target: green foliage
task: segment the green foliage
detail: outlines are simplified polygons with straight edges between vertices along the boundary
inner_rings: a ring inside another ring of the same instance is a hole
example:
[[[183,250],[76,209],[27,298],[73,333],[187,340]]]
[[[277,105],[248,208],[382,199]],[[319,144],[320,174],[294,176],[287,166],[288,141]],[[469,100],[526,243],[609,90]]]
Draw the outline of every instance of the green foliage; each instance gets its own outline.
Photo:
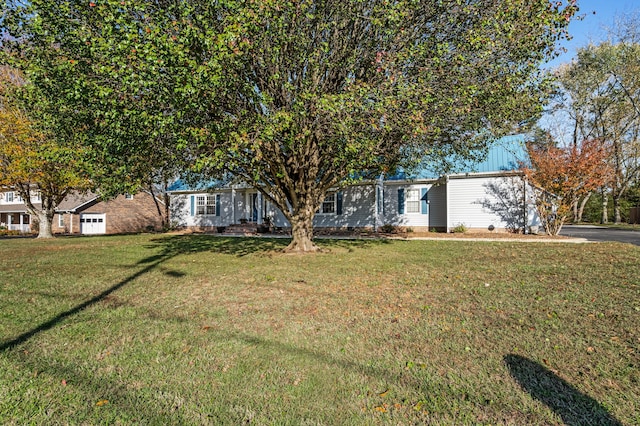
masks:
[[[640,36],[638,30],[638,16],[634,16],[619,21],[619,34],[611,34],[611,40],[597,45],[588,45],[578,50],[576,60],[558,69],[559,95],[556,106],[560,109],[566,111],[573,122],[570,124],[574,131],[572,143],[576,144],[583,139],[596,139],[613,146],[608,161],[615,170],[614,177],[607,187],[613,202],[613,216],[616,222],[622,221],[624,214],[625,195],[632,186],[637,185],[640,168]]]
[[[19,194],[25,202],[27,210],[38,218],[41,223],[39,237],[51,237],[50,226],[55,209],[68,194],[73,191],[83,192],[92,187],[90,176],[91,166],[87,160],[89,148],[77,143],[76,139],[66,131],[62,131],[61,122],[58,115],[51,115],[43,113],[50,104],[46,95],[24,80],[21,73],[9,67],[1,67],[0,75],[0,187],[9,188]],[[39,198],[37,203],[32,202],[37,194]]]
[[[561,2],[519,0],[483,1],[432,0],[384,2],[363,0],[281,1],[164,2],[106,0],[89,4],[75,0],[55,2],[35,0],[26,5],[10,1],[5,23],[14,40],[12,59],[34,83],[58,95],[60,111],[87,126],[87,142],[99,148],[98,158],[106,170],[103,181],[137,177],[148,171],[148,165],[188,164],[204,174],[230,173],[256,186],[281,209],[294,228],[294,247],[310,247],[313,216],[328,191],[350,178],[374,176],[428,159],[445,167],[447,157],[469,158],[483,148],[487,139],[507,133],[541,111],[542,93],[549,84],[537,67],[553,55],[556,41],[565,35],[565,28],[576,10],[575,1]]]

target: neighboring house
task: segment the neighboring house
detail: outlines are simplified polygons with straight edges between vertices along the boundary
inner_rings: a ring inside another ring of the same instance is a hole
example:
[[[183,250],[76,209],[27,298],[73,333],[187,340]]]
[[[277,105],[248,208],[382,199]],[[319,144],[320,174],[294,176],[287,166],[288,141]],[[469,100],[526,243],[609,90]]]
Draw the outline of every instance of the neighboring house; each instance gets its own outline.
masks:
[[[528,229],[539,226],[530,189],[526,186],[522,173],[518,171],[519,162],[527,157],[522,135],[500,138],[490,149],[485,161],[476,165],[469,172],[438,176],[423,171],[411,177],[402,174],[373,181],[366,181],[329,193],[314,218],[314,228],[351,229],[363,228],[376,230],[383,225],[392,225],[420,231],[434,230],[450,231],[460,224],[468,229],[493,231]],[[275,227],[286,228],[290,226],[283,214],[254,188],[244,184],[234,185],[224,184],[202,185],[194,188],[178,180],[169,189],[171,201],[171,225],[197,230],[209,231],[246,221],[261,224],[268,220]]]
[[[162,229],[162,217],[158,211],[158,206],[161,205],[160,212],[164,211],[163,203],[146,191],[142,191],[135,194],[120,195],[113,199],[105,201],[95,194],[89,194],[83,195],[73,194],[65,198],[56,210],[52,226],[52,233],[84,234],[82,235],[128,233]]]
[[[57,233],[90,235],[95,234],[113,234],[145,231],[162,229],[162,214],[164,210],[164,204],[147,192],[142,191],[133,195],[129,194],[121,195],[113,199],[104,201],[97,194],[72,194],[66,197],[57,208],[52,225],[52,232]],[[16,193],[8,191],[0,194],[0,224],[10,230],[17,230],[23,232],[35,232],[34,222],[27,211],[26,206]],[[38,202],[35,207],[39,207],[39,200],[33,199]],[[160,205],[160,214],[157,210]]]
[[[28,213],[24,202],[17,192],[11,191],[6,191],[4,192],[0,192],[0,228],[26,233],[31,232],[32,222],[31,216]],[[39,208],[41,204],[39,194],[37,194],[32,197],[32,203]]]

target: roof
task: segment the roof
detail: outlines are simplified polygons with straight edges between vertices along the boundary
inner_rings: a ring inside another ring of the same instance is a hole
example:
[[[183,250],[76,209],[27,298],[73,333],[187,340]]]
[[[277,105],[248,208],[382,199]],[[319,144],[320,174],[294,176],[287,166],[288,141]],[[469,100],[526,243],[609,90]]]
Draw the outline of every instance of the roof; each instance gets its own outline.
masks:
[[[490,173],[510,171],[516,170],[520,168],[520,163],[527,160],[528,156],[525,144],[525,135],[519,134],[502,137],[496,140],[489,145],[487,153],[483,161],[474,163],[464,163],[460,162],[454,163],[452,167],[456,174],[481,173]],[[438,179],[443,173],[428,166],[411,173],[400,171],[392,176],[386,177],[386,180],[427,179]]]
[[[27,211],[26,205],[23,203],[18,203],[14,204],[4,204],[0,205],[0,213],[26,213]],[[38,208],[42,205],[39,203],[34,203],[34,205]]]
[[[458,176],[471,173],[478,173],[482,174],[512,171],[520,169],[520,163],[527,161],[528,156],[525,144],[525,134],[520,134],[502,137],[490,144],[484,160],[476,163],[454,163],[452,168]],[[182,179],[178,179],[168,187],[168,192],[206,191],[216,189],[229,188],[230,183],[228,179],[211,180],[194,184]],[[395,181],[420,179],[425,180],[437,180],[444,174],[440,171],[436,170],[432,167],[426,166],[413,172],[408,172],[401,170],[391,176],[385,176],[385,180]]]
[[[178,192],[201,191],[205,192],[213,189],[230,188],[232,184],[241,185],[239,181],[232,179],[229,175],[228,177],[217,179],[212,179],[198,182],[194,182],[193,179],[185,179],[181,178],[172,183],[167,189],[167,192]]]
[[[77,193],[73,192],[75,193],[68,194],[60,204],[56,207],[56,211],[75,211],[80,209],[86,205],[90,203],[94,203],[98,201],[99,196],[97,194],[90,192],[83,194]]]

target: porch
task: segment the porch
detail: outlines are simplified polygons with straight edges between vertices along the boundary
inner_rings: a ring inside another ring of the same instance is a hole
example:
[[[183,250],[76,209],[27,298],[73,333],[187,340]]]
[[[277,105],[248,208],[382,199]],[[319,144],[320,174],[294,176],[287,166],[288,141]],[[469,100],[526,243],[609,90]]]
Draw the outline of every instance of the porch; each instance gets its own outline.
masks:
[[[10,231],[17,231],[23,233],[27,233],[31,232],[31,219],[30,215],[22,212],[0,212],[0,228],[4,228]]]

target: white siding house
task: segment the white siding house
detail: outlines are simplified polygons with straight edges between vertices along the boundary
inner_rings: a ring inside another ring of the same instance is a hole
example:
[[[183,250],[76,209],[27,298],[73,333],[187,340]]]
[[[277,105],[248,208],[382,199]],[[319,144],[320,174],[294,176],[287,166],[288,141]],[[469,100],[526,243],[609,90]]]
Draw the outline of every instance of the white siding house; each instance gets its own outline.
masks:
[[[24,200],[14,191],[8,190],[0,193],[0,229],[6,229],[10,231],[17,231],[23,233],[31,232],[32,220],[31,216],[28,212]],[[31,198],[32,203],[37,206],[41,205],[40,194],[34,194]]]
[[[476,230],[516,230],[538,225],[534,206],[521,173],[516,170],[520,154],[525,152],[521,137],[502,138],[489,152],[486,161],[477,165],[476,171],[458,174],[417,177],[400,175],[389,177],[381,176],[377,181],[366,181],[330,192],[314,217],[314,227],[336,229],[377,229],[386,224],[421,231],[433,230],[450,231],[459,225]],[[171,197],[171,221],[175,226],[212,231],[242,222],[262,224],[267,221],[276,227],[286,228],[290,226],[283,214],[255,189],[245,185],[232,186],[220,184],[194,189],[178,180],[169,190]]]

